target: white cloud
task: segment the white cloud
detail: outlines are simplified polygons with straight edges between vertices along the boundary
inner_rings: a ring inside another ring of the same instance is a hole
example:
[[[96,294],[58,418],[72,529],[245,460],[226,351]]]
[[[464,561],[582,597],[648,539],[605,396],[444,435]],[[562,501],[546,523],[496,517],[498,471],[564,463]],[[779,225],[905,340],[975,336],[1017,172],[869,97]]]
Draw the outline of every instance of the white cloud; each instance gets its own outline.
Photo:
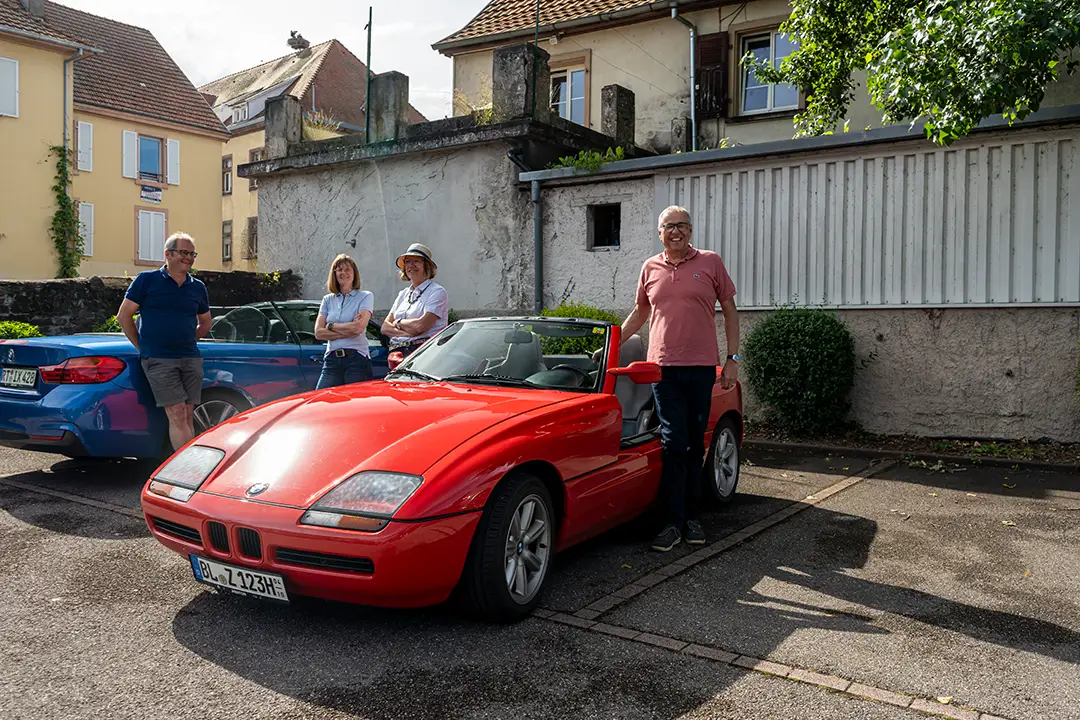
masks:
[[[369,4],[343,0],[324,0],[310,5],[282,0],[168,0],[152,3],[135,0],[62,0],[61,4],[150,30],[196,86],[289,53],[286,43],[290,31],[297,30],[314,45],[335,37],[362,60],[366,58],[368,7],[373,6],[372,69],[377,72],[396,70],[410,76],[410,101],[430,120],[450,114],[452,91],[452,61],[431,49],[431,45],[461,28],[486,4],[486,0],[373,0]]]

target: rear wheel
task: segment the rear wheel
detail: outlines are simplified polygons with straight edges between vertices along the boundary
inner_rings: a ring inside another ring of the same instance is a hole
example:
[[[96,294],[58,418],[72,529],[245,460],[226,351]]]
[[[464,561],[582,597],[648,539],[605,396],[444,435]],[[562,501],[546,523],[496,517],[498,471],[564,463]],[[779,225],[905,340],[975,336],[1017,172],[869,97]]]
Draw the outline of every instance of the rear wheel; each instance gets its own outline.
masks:
[[[522,473],[513,475],[499,486],[487,504],[473,540],[463,579],[464,598],[471,610],[484,618],[504,622],[514,621],[529,614],[537,604],[552,561],[555,517],[551,498],[545,484],[534,476]]]
[[[720,420],[715,428],[709,453],[703,471],[703,480],[708,497],[720,503],[729,503],[737,491],[740,468],[740,457],[739,434],[736,424],[732,419],[725,417]]]
[[[195,434],[198,435],[223,422],[245,410],[250,409],[250,404],[233,393],[217,391],[204,391],[199,405],[195,406],[193,419]]]

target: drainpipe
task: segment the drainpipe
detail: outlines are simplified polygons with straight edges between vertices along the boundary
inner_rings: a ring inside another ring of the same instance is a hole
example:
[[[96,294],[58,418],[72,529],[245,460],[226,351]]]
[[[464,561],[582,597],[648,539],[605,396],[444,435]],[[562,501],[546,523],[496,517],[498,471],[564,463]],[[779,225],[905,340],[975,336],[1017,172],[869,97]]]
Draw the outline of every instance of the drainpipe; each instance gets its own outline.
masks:
[[[534,273],[534,310],[537,317],[541,314],[543,307],[543,231],[541,185],[540,181],[534,179],[531,184],[531,195],[533,207]]]
[[[66,156],[69,146],[69,139],[70,119],[68,95],[68,72],[71,63],[83,56],[84,52],[84,48],[79,48],[73,55],[65,60],[63,66],[63,148]]]
[[[690,104],[692,135],[692,151],[697,151],[696,103],[696,42],[697,30],[696,26],[685,18],[679,15],[677,7],[671,6],[671,17],[684,25],[689,29],[690,45]]]

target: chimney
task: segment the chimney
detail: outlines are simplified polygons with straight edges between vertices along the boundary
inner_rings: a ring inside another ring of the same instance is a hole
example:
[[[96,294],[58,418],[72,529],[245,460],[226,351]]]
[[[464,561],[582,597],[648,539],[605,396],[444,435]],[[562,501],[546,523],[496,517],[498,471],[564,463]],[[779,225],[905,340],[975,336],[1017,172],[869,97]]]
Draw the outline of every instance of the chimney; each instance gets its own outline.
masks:
[[[43,19],[45,12],[45,0],[20,0],[20,3],[24,10],[36,17]]]

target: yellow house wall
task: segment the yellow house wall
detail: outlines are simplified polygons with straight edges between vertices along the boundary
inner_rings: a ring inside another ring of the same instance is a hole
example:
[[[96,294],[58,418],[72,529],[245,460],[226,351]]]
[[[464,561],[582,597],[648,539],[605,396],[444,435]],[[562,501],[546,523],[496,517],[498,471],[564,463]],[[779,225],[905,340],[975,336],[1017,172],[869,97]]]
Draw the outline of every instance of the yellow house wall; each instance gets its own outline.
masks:
[[[675,117],[689,117],[689,30],[677,21],[667,18],[594,32],[565,36],[555,44],[543,37],[539,45],[550,54],[553,66],[561,56],[589,51],[591,56],[591,76],[587,82],[589,98],[589,128],[601,130],[601,89],[606,85],[619,84],[635,92],[636,140],[640,146],[666,152],[671,143],[671,123]],[[772,20],[776,25],[791,12],[787,0],[757,0],[741,6],[730,5],[683,15],[697,26],[700,35],[728,31],[734,46],[736,35],[751,28],[765,30]],[[794,134],[792,117],[731,120],[704,119],[699,122],[699,135],[706,147],[715,147],[722,136],[743,145],[791,138]],[[491,102],[492,49],[456,55],[453,60],[454,115],[468,114],[468,105],[479,107]],[[857,75],[856,99],[849,112],[851,130],[882,126],[881,114],[869,101],[863,76]],[[1044,106],[1062,105],[1080,101],[1080,74],[1049,86]],[[738,85],[734,71],[729,78],[730,96],[737,103]],[[733,50],[730,63],[738,63],[737,53]]]
[[[56,157],[50,156],[49,147],[63,144],[63,62],[70,53],[62,50],[54,51],[12,42],[0,37],[0,57],[17,60],[19,64],[19,118],[0,117],[0,279],[34,279],[56,277],[57,259],[48,231],[56,206],[52,190]]]
[[[225,265],[225,269],[256,271],[258,266],[257,260],[243,259],[243,247],[246,237],[248,217],[258,217],[258,191],[250,189],[250,181],[237,175],[237,169],[240,165],[249,163],[250,151],[264,147],[265,142],[265,132],[261,128],[251,132],[235,135],[221,146],[221,156],[232,155],[233,161],[233,177],[232,194],[221,194],[221,222],[232,220],[233,245],[232,262]],[[218,186],[220,192],[221,182],[219,177]]]
[[[166,212],[166,236],[181,230],[194,237],[199,254],[194,267],[211,270],[223,269],[221,258],[220,193],[221,139],[130,120],[104,116],[89,112],[75,112],[73,127],[81,120],[93,124],[93,172],[82,171],[73,177],[72,199],[94,204],[94,244],[92,256],[83,258],[80,268],[80,275],[132,275],[157,264],[141,264],[137,262],[137,235],[136,208]],[[180,185],[165,185],[160,205],[140,198],[142,182],[122,176],[122,133],[126,130],[180,142]]]

